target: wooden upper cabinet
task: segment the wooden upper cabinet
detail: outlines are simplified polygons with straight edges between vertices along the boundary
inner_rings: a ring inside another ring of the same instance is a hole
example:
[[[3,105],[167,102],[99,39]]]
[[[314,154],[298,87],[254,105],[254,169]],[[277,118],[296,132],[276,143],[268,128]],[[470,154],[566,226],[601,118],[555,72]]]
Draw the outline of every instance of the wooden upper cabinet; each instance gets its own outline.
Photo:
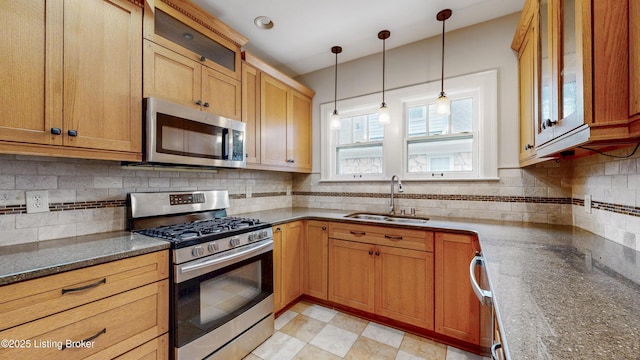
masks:
[[[4,113],[0,120],[0,151],[43,155],[98,158],[120,160],[141,160],[141,137],[142,81],[141,77],[142,35],[142,8],[126,0],[89,0],[73,2],[39,1],[19,1],[3,2],[0,11],[0,19],[5,27],[15,30],[13,36],[4,36],[0,41],[0,49],[4,55],[0,60],[0,67],[10,70],[2,73],[3,90],[0,99]],[[38,146],[33,144],[65,146]]]
[[[157,97],[213,114],[237,120],[241,119],[241,64],[240,46],[246,43],[246,39],[193,4],[185,2],[166,2],[160,0],[147,2],[144,24],[145,45],[144,50],[144,97]]]
[[[0,50],[3,55],[0,60],[2,91],[0,91],[0,106],[3,112],[0,118],[0,140],[31,143],[62,145],[62,137],[51,135],[50,128],[62,128],[62,49],[63,37],[62,30],[63,2],[23,0],[20,1],[4,1],[0,6],[0,21],[6,29],[13,29],[11,36],[1,36],[0,41]]]
[[[534,89],[534,114],[529,111],[531,103],[521,101],[520,117],[536,118],[535,130],[535,153],[537,158],[556,156],[567,150],[584,151],[576,147],[587,143],[591,146],[623,144],[631,139],[640,137],[640,117],[635,117],[632,109],[634,80],[634,70],[629,65],[633,60],[633,36],[629,34],[634,22],[629,13],[633,10],[633,0],[527,0],[511,47],[521,55],[530,46],[538,53],[534,67],[527,63],[531,58],[520,56],[520,79],[533,78],[537,83]],[[535,16],[533,27],[539,26],[538,35],[531,37],[526,31]],[[533,39],[533,47],[528,43]],[[525,71],[534,73],[523,75]],[[521,133],[521,138],[529,135]]]
[[[288,141],[289,145],[287,158],[290,165],[303,172],[311,172],[312,168],[312,154],[311,150],[312,138],[312,121],[311,117],[312,107],[312,100],[308,97],[294,90],[290,90],[290,98],[289,102],[291,107],[290,112],[288,126]]]
[[[144,97],[156,96],[170,101],[195,108],[199,108],[196,102],[200,96],[202,73],[202,67],[198,63],[170,50],[146,40],[144,42]]]
[[[287,132],[288,90],[287,86],[270,76],[263,73],[261,76],[261,109],[260,113],[261,125],[261,163],[268,165],[287,166]]]
[[[537,47],[538,27],[538,12],[531,9],[522,12],[528,25],[524,30],[524,34],[521,44],[518,45],[518,61],[519,109],[519,126],[520,130],[519,153],[519,159],[521,166],[527,166],[535,157],[535,149],[538,120],[537,122],[538,111],[536,107],[538,103],[537,82],[537,76],[539,72],[537,68],[538,60],[537,62],[538,51]]]
[[[254,67],[243,61],[241,66],[242,68],[242,83],[241,87],[242,97],[242,104],[241,119],[246,125],[246,136],[245,140],[246,160],[248,164],[260,164],[260,129],[261,125],[260,120],[260,82],[259,71]]]
[[[247,153],[248,168],[309,173],[312,169],[312,100],[314,92],[274,69],[252,55],[244,52],[245,60],[243,74],[243,121],[247,122],[248,149],[257,149]]]
[[[89,1],[65,2],[64,13],[64,131],[68,136],[63,137],[65,145],[78,147],[135,152],[141,152],[141,111],[142,107],[141,90],[141,69],[142,47],[141,38],[142,16],[142,8],[123,0],[93,0]]]

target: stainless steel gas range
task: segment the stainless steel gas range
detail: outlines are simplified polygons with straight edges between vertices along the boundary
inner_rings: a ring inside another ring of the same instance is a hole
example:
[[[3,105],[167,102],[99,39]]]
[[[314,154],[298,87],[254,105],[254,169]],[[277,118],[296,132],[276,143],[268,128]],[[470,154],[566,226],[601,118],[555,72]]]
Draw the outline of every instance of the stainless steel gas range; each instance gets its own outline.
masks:
[[[273,236],[270,224],[254,219],[227,216],[226,211],[229,206],[228,191],[195,191],[186,192],[131,193],[128,197],[128,223],[130,230],[152,237],[164,239],[171,243],[171,247],[170,328],[170,343],[172,359],[239,359],[245,356],[273,333],[274,324],[273,303]]]

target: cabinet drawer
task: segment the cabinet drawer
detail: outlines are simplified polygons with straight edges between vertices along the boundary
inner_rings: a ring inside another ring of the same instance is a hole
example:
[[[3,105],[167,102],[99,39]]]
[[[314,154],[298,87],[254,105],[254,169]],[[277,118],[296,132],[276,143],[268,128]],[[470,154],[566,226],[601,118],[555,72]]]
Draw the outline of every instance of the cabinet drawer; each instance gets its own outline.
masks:
[[[0,348],[0,358],[23,359],[65,359],[96,358],[112,358],[135,348],[168,331],[168,279],[151,284],[85,305],[0,332],[0,337],[4,339],[20,339],[26,341],[27,346],[20,348]],[[87,347],[68,347],[69,340],[73,342],[89,339]]]
[[[418,230],[366,225],[339,223],[331,223],[329,237],[336,239],[340,239],[401,248],[433,252],[434,232]]]
[[[2,330],[82,305],[109,296],[116,294],[164,279],[168,277],[168,250],[152,253],[62,273],[0,287],[0,330]]]

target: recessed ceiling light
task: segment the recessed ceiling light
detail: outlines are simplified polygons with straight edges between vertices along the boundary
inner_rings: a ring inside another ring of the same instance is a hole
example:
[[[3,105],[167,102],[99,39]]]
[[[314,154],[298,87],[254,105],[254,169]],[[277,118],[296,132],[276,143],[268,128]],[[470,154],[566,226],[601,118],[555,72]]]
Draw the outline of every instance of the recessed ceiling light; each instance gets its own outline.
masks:
[[[254,23],[258,28],[266,30],[273,28],[274,24],[271,19],[267,16],[259,16],[254,19]]]
[[[189,33],[185,33],[184,32],[183,37],[188,40],[192,40],[193,39],[193,35]]]

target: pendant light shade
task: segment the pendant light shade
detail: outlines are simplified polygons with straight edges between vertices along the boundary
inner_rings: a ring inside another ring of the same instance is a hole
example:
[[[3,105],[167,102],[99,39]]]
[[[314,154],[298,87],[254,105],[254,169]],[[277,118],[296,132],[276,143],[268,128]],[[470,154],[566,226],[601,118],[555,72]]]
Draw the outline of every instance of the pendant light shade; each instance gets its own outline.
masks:
[[[386,30],[382,30],[378,34],[379,39],[383,40],[383,49],[382,53],[383,55],[382,88],[382,101],[378,116],[378,122],[384,125],[390,123],[389,111],[385,102],[385,65],[386,41],[390,36],[390,31]]]
[[[334,91],[334,109],[332,114],[330,118],[330,129],[337,130],[341,128],[340,117],[337,110],[337,72],[338,58],[338,54],[342,52],[342,48],[339,46],[332,46],[331,51],[335,56],[335,70],[334,75],[335,73],[334,84],[335,84]]]
[[[436,114],[441,115],[449,115],[451,110],[450,104],[450,100],[446,96],[444,89],[444,62],[445,40],[445,21],[450,18],[452,14],[452,10],[448,9],[444,9],[438,13],[436,17],[438,21],[441,21],[443,25],[442,36],[442,50],[441,85],[441,91],[439,96],[436,102]]]

